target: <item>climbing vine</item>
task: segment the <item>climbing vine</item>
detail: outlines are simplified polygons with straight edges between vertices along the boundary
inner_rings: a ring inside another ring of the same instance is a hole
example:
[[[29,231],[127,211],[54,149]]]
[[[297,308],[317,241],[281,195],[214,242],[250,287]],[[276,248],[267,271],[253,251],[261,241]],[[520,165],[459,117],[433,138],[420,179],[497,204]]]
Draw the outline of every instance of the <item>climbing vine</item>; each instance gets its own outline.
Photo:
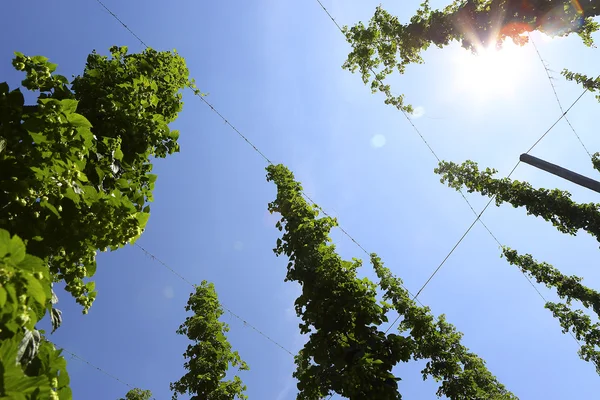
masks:
[[[422,52],[432,45],[442,48],[454,41],[460,41],[463,47],[474,52],[492,46],[501,47],[504,40],[510,37],[516,44],[523,45],[528,42],[527,32],[538,30],[552,36],[564,36],[576,32],[587,46],[593,46],[592,34],[600,29],[600,24],[594,21],[593,17],[600,15],[600,1],[546,0],[456,0],[442,10],[433,10],[426,0],[407,23],[403,23],[380,6],[376,8],[374,15],[366,25],[360,22],[349,28],[344,26],[344,32],[352,49],[342,67],[353,72],[359,71],[365,84],[370,84],[373,92],[380,91],[386,95],[386,103],[408,112],[412,111],[412,106],[405,104],[403,95],[393,96],[390,86],[385,83],[386,78],[396,71],[403,75],[408,64],[423,63]]]
[[[596,315],[600,318],[600,293],[581,284],[582,278],[575,276],[565,276],[559,270],[544,262],[537,262],[530,254],[520,255],[514,250],[504,247],[503,254],[511,265],[516,265],[525,273],[531,277],[535,278],[538,283],[543,283],[548,287],[554,287],[561,299],[566,299],[566,304],[547,302],[545,308],[549,309],[559,321],[564,333],[571,331],[577,339],[584,342],[578,352],[581,358],[586,361],[590,361],[595,365],[597,373],[600,374],[600,324],[593,324],[589,316],[585,315],[581,310],[571,310],[571,303],[573,299],[580,301],[583,306],[594,311]]]
[[[232,400],[236,398],[243,399],[248,397],[243,393],[247,388],[238,376],[234,376],[232,380],[224,380],[226,373],[230,366],[243,370],[249,369],[246,363],[242,361],[237,351],[232,351],[231,346],[226,337],[229,328],[226,323],[219,321],[219,317],[223,314],[223,310],[218,300],[213,284],[203,281],[190,296],[185,310],[193,312],[177,330],[178,334],[187,336],[192,343],[187,348],[183,355],[186,360],[184,367],[188,372],[176,382],[171,383],[170,387],[173,392],[172,400],[176,400],[180,394],[188,394],[192,400]]]
[[[589,91],[592,92],[600,91],[600,76],[595,78],[591,78],[584,74],[579,73],[575,73],[566,69],[560,73],[569,81],[575,81]],[[595,96],[600,103],[600,94]]]
[[[118,400],[149,400],[152,396],[152,392],[148,390],[144,390],[137,388],[135,388],[129,391],[128,391],[125,397]]]
[[[471,193],[476,191],[485,196],[494,197],[497,206],[507,201],[515,207],[525,207],[529,214],[541,217],[550,222],[561,232],[575,235],[579,229],[583,229],[600,241],[600,205],[595,203],[580,204],[573,201],[569,192],[557,189],[535,189],[528,182],[513,181],[508,178],[497,179],[492,177],[498,171],[488,168],[481,172],[474,161],[467,161],[460,165],[452,162],[441,161],[435,172],[441,175],[441,182],[446,183],[449,187],[459,190],[464,186]]]
[[[0,229],[0,398],[8,398],[16,400],[51,399],[71,400],[71,394],[65,360],[52,344],[44,338],[44,332],[36,330],[36,324],[47,312],[53,310],[52,303],[51,274],[47,265],[39,258],[28,254],[24,242],[17,236],[11,236],[6,230]]]
[[[563,333],[567,333],[571,329],[578,341],[584,341],[578,353],[583,360],[592,362],[596,366],[596,371],[600,376],[600,323],[592,323],[591,318],[580,310],[572,310],[567,304],[549,302],[544,306],[552,312],[554,317],[558,319],[563,330]]]
[[[189,79],[184,60],[175,53],[147,50],[139,54],[127,54],[127,47],[111,47],[111,58],[92,53],[88,58],[84,72],[70,83],[63,75],[54,74],[57,66],[41,56],[29,56],[16,52],[12,64],[18,70],[26,73],[21,87],[37,93],[37,103],[26,106],[21,88],[11,89],[6,82],[0,84],[0,397],[14,399],[71,399],[65,360],[35,325],[48,313],[54,330],[59,327],[63,315],[54,306],[58,300],[51,287],[54,282],[64,282],[66,289],[87,312],[96,295],[94,282],[84,282],[95,274],[97,250],[115,249],[136,240],[143,231],[149,216],[149,206],[156,177],[152,173],[151,157],[164,157],[179,150],[178,133],[167,128],[182,108],[180,89],[189,86],[197,90]]]
[[[87,311],[95,298],[94,283],[83,280],[94,275],[96,268],[95,256],[98,249],[115,249],[133,241],[142,233],[149,216],[149,205],[156,176],[152,174],[151,157],[163,157],[179,150],[176,131],[171,131],[167,124],[175,119],[182,106],[180,90],[190,83],[184,60],[176,54],[148,49],[139,54],[127,54],[127,47],[112,47],[110,58],[93,53],[89,56],[83,74],[75,78],[71,86],[65,77],[54,73],[57,66],[41,56],[29,57],[17,52],[12,66],[27,74],[21,85],[26,89],[40,92],[36,105],[25,105],[20,88],[10,90],[6,83],[0,83],[0,194],[0,227],[28,241],[28,250],[48,263],[53,281],[65,281],[66,288]]]
[[[411,359],[428,359],[428,364],[422,372],[424,378],[430,376],[442,382],[437,394],[452,399],[512,399],[517,398],[506,390],[486,368],[483,361],[460,344],[461,334],[441,316],[437,322],[427,307],[418,307],[403,288],[400,280],[392,276],[376,255],[372,255],[371,261],[381,281],[379,285],[357,277],[357,270],[362,264],[360,260],[345,261],[337,254],[329,236],[330,230],[337,225],[336,220],[327,216],[319,218],[319,206],[307,203],[302,195],[302,188],[288,169],[281,165],[267,167],[267,179],[277,185],[277,198],[269,204],[269,212],[282,214],[276,226],[283,234],[273,252],[289,257],[286,280],[298,282],[303,289],[295,304],[297,314],[301,319],[300,332],[309,335],[309,339],[296,358],[297,368],[293,376],[298,379],[299,399],[319,399],[333,392],[348,398],[401,399],[397,381],[401,379],[392,374],[391,369],[400,362],[407,362]],[[399,327],[401,335],[383,332],[379,327],[388,320],[386,314],[392,307],[404,318]],[[377,301],[378,286],[383,290],[386,302]]]
[[[600,241],[600,205],[594,203],[579,204],[570,199],[570,193],[557,189],[536,189],[526,182],[512,181],[507,178],[497,179],[492,176],[498,171],[488,168],[481,172],[474,161],[467,161],[460,165],[450,162],[442,161],[434,171],[441,175],[441,182],[457,190],[466,187],[469,192],[477,192],[494,198],[497,206],[507,201],[515,207],[525,207],[529,214],[541,217],[550,222],[561,232],[574,235],[582,228]],[[547,302],[546,306],[559,321],[565,333],[571,330],[577,339],[585,341],[578,354],[585,360],[593,362],[600,375],[600,325],[591,323],[591,319],[580,310],[571,310],[571,299],[579,300],[586,308],[591,308],[600,317],[600,293],[581,284],[582,278],[574,276],[565,276],[557,269],[546,263],[537,263],[530,254],[520,255],[510,248],[504,248],[503,253],[510,264],[517,265],[523,272],[550,287],[554,287],[560,297],[567,300],[567,304]],[[593,161],[597,166],[598,153]]]
[[[525,45],[529,39],[527,33],[537,30],[551,36],[564,36],[576,32],[587,46],[594,46],[592,34],[600,29],[600,24],[592,19],[600,14],[600,1],[546,0],[457,0],[441,10],[433,10],[426,0],[406,24],[379,6],[367,25],[360,22],[343,30],[352,48],[342,68],[361,73],[364,84],[370,84],[373,92],[382,91],[386,97],[386,102],[405,112],[412,112],[412,107],[406,103],[403,95],[393,95],[391,87],[384,80],[395,71],[404,74],[408,64],[423,63],[422,52],[432,45],[442,48],[454,41],[460,41],[463,47],[475,53],[490,47],[501,48],[504,41],[509,38],[518,45]],[[550,222],[561,232],[574,235],[582,228],[600,241],[600,204],[578,204],[572,200],[569,192],[557,189],[535,189],[528,183],[494,178],[495,170],[487,169],[481,172],[475,162],[467,161],[461,165],[442,161],[434,171],[442,176],[441,181],[458,190],[465,186],[470,193],[476,191],[495,199],[497,205],[507,202],[516,207],[525,207],[529,214],[541,217]],[[567,304],[546,303],[547,307],[560,322],[565,332],[571,330],[578,339],[585,342],[580,351],[581,357],[598,365],[598,327],[581,310],[571,311],[570,300],[575,298],[598,313],[598,293],[582,285],[579,277],[567,277],[548,264],[535,262],[530,255],[520,256],[513,250],[505,249],[504,254],[511,264],[517,264],[522,271],[538,281],[555,288],[560,297],[567,299]],[[600,79],[565,69],[561,73],[567,80],[576,82],[591,92],[600,91]],[[600,153],[595,153],[591,160],[595,169],[600,171]]]
[[[563,274],[557,269],[548,263],[536,261],[530,254],[519,255],[517,251],[504,246],[503,251],[503,255],[511,265],[516,265],[529,276],[535,279],[538,283],[542,283],[549,287],[555,288],[560,298],[567,300],[567,304],[570,304],[573,298],[579,301],[587,308],[591,308],[600,318],[600,293],[581,284],[583,278],[576,276],[567,276]]]
[[[414,341],[414,352],[411,357],[416,360],[428,360],[425,368],[422,372],[424,380],[428,375],[443,383],[435,394],[452,399],[517,399],[514,395],[506,390],[487,369],[483,360],[460,343],[462,335],[454,326],[446,321],[442,314],[436,322],[428,307],[420,307],[411,299],[407,290],[403,287],[401,279],[394,277],[389,269],[384,267],[379,257],[372,253],[371,262],[377,275],[380,279],[380,286],[384,293],[384,298],[392,303],[396,311],[403,317],[398,329],[402,332],[409,332]]]

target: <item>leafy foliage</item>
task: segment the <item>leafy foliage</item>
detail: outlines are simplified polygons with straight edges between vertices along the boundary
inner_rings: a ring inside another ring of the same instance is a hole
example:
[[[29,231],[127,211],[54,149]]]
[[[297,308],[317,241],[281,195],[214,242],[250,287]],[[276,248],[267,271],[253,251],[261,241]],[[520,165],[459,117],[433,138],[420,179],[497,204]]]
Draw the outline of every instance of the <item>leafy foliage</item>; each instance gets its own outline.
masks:
[[[561,232],[575,235],[579,229],[584,229],[600,242],[600,205],[594,203],[579,204],[571,200],[569,192],[556,189],[535,189],[527,182],[512,181],[508,178],[496,179],[492,177],[497,171],[489,168],[481,172],[475,162],[467,161],[461,165],[450,162],[441,161],[435,172],[442,175],[441,182],[457,190],[465,186],[469,192],[477,192],[495,198],[497,206],[506,201],[516,207],[525,207],[528,213],[541,217],[550,222]],[[503,254],[511,264],[517,264],[522,271],[540,282],[556,289],[559,296],[567,299],[567,304],[549,302],[545,305],[559,321],[565,333],[572,330],[578,340],[585,340],[578,354],[585,360],[593,362],[600,375],[599,363],[600,325],[591,323],[591,319],[580,310],[570,310],[571,299],[577,299],[587,308],[591,308],[600,317],[600,293],[581,284],[582,278],[574,276],[565,276],[557,269],[546,263],[537,263],[530,254],[520,255],[515,251],[505,247]]]
[[[41,56],[29,57],[17,52],[12,65],[27,74],[21,85],[27,89],[38,92],[37,105],[26,105],[20,89],[10,90],[6,83],[0,83],[0,263],[0,359],[1,363],[0,396],[16,399],[71,399],[65,359],[34,327],[48,311],[54,330],[61,324],[62,314],[53,305],[58,301],[52,289],[53,282],[64,281],[68,290],[87,313],[95,297],[94,282],[84,283],[84,279],[93,276],[96,269],[95,257],[97,249],[115,249],[136,239],[142,232],[148,219],[153,186],[156,176],[151,174],[150,157],[164,157],[178,151],[177,132],[169,130],[167,124],[173,121],[181,108],[180,89],[186,86],[196,87],[187,79],[188,73],[182,58],[173,53],[147,50],[140,54],[127,55],[126,47],[112,47],[112,58],[91,54],[83,74],[75,79],[71,87],[64,76],[53,74],[57,66]]]
[[[10,235],[7,231],[0,229],[0,371],[0,397],[18,400],[51,399],[71,399],[71,394],[65,360],[50,342],[46,341],[35,328],[36,324],[52,306],[51,276],[48,266],[40,259],[27,253],[25,245],[19,237]]]
[[[177,331],[178,334],[187,336],[193,344],[189,345],[183,355],[186,360],[184,366],[188,371],[183,377],[170,385],[173,394],[172,399],[176,400],[179,394],[190,394],[192,400],[232,400],[236,398],[243,399],[248,397],[242,393],[247,389],[239,377],[235,376],[233,380],[223,380],[230,365],[236,367],[240,370],[249,370],[248,366],[240,357],[237,351],[231,351],[231,346],[225,335],[229,329],[227,324],[219,321],[220,316],[224,313],[218,299],[213,284],[203,281],[190,296],[185,311],[191,311],[195,314],[187,318]]]
[[[397,382],[400,378],[394,376],[390,370],[401,361],[406,362],[412,359],[429,359],[422,377],[431,376],[443,382],[437,393],[452,399],[515,399],[493,376],[485,367],[484,362],[460,344],[461,334],[441,317],[436,323],[428,308],[420,308],[412,301],[398,278],[394,278],[374,253],[371,258],[386,300],[391,300],[392,304],[376,301],[377,286],[369,280],[357,278],[357,270],[361,265],[360,260],[346,261],[341,259],[329,237],[329,231],[337,224],[335,219],[328,217],[318,218],[319,208],[306,202],[302,196],[302,188],[288,169],[281,165],[267,167],[267,179],[277,184],[277,197],[269,206],[269,211],[282,214],[276,227],[284,234],[273,251],[278,255],[286,255],[289,259],[286,281],[297,281],[302,287],[302,293],[295,303],[297,315],[303,320],[300,326],[301,333],[310,333],[308,341],[296,358],[297,369],[294,374],[298,381],[298,399],[315,399],[324,397],[332,391],[349,398],[401,399]],[[388,320],[386,314],[393,307],[404,318],[399,329],[408,335],[386,334],[377,327]]]
[[[600,373],[600,324],[591,324],[591,319],[580,310],[573,311],[570,307],[572,299],[578,300],[587,308],[592,308],[596,315],[600,317],[600,293],[581,284],[582,278],[575,276],[565,276],[559,270],[544,262],[540,263],[534,260],[530,254],[520,255],[514,250],[504,247],[503,254],[509,263],[518,266],[522,271],[535,278],[538,283],[543,283],[550,287],[554,287],[561,299],[566,299],[566,304],[549,302],[544,307],[551,310],[554,316],[559,319],[564,333],[572,330],[578,340],[585,341],[578,353],[582,359],[593,362],[599,375]]]
[[[496,179],[492,177],[498,171],[488,168],[481,172],[474,161],[467,161],[460,165],[450,162],[442,161],[434,171],[442,176],[441,182],[457,190],[464,186],[470,194],[475,191],[487,196],[494,197],[497,205],[507,202],[516,207],[525,207],[528,213],[541,217],[550,222],[561,232],[575,235],[579,229],[583,229],[600,241],[600,205],[595,203],[579,204],[573,201],[569,192],[557,189],[535,189],[527,182],[512,181],[508,178]]]
[[[511,265],[517,265],[520,269],[531,277],[535,278],[538,283],[543,283],[548,287],[554,287],[559,295],[562,299],[567,298],[567,304],[570,304],[572,299],[578,300],[587,308],[592,308],[595,313],[600,317],[600,293],[581,284],[583,278],[576,276],[566,276],[550,264],[543,262],[537,262],[530,254],[520,255],[515,250],[505,247],[503,250],[503,255]]]
[[[544,307],[550,310],[559,321],[564,333],[566,333],[570,330],[573,332],[577,340],[584,342],[577,354],[586,361],[590,361],[596,366],[596,371],[600,376],[600,323],[592,323],[591,318],[580,310],[571,310],[566,304],[549,302]]]
[[[436,322],[428,307],[420,307],[411,299],[407,290],[403,288],[401,280],[393,276],[390,270],[384,267],[380,259],[375,254],[371,254],[371,262],[380,280],[380,286],[385,292],[384,298],[392,303],[395,309],[403,318],[399,326],[399,331],[409,331],[415,345],[412,357],[416,360],[424,359],[429,360],[422,372],[424,380],[428,375],[443,383],[435,394],[452,399],[517,399],[514,395],[506,390],[487,369],[483,360],[460,343],[462,335],[454,326],[446,321],[444,315],[440,316]]]
[[[148,390],[143,390],[138,388],[134,388],[127,393],[124,399],[122,398],[119,400],[149,400],[152,396],[152,392]]]
[[[600,171],[600,153],[596,152],[596,153],[592,155],[592,162],[594,169],[596,169],[599,173]]]
[[[442,10],[431,10],[428,0],[425,1],[408,23],[403,24],[394,16],[379,6],[367,25],[360,22],[349,28],[344,26],[344,32],[352,48],[343,67],[353,72],[359,70],[365,84],[370,83],[373,91],[382,91],[386,96],[386,102],[408,112],[413,109],[404,103],[404,95],[396,96],[392,95],[390,87],[384,83],[385,79],[396,70],[403,75],[408,64],[424,62],[420,53],[432,45],[442,48],[455,40],[462,42],[462,46],[475,52],[482,48],[493,46],[500,47],[504,39],[511,38],[516,44],[524,45],[528,39],[523,33],[538,30],[552,36],[562,36],[577,32],[587,46],[593,45],[591,34],[600,28],[592,18],[600,14],[600,4],[599,0],[575,2],[568,0],[553,1],[549,0],[456,0]]]
[[[83,75],[76,78],[70,90],[65,76],[52,74],[57,67],[42,56],[29,57],[17,52],[13,65],[27,74],[22,83],[26,89],[40,92],[36,106],[26,106],[20,89],[10,90],[6,83],[0,84],[0,195],[0,227],[28,241],[29,251],[49,263],[52,281],[65,281],[66,288],[87,311],[95,298],[94,282],[83,283],[85,278],[93,276],[96,269],[95,255],[98,249],[115,249],[133,241],[142,233],[149,216],[149,205],[156,176],[151,173],[150,157],[163,157],[179,150],[176,131],[170,131],[167,124],[174,120],[182,105],[179,90],[190,84],[184,60],[176,54],[148,49],[142,53],[127,55],[127,47],[112,47],[110,59],[93,53],[89,56]]]
[[[581,85],[586,89],[591,92],[600,91],[600,75],[596,78],[591,78],[584,74],[579,73],[575,73],[566,69],[564,69],[561,73],[566,79],[570,81],[574,81]],[[596,97],[600,103],[600,94],[596,95]]]

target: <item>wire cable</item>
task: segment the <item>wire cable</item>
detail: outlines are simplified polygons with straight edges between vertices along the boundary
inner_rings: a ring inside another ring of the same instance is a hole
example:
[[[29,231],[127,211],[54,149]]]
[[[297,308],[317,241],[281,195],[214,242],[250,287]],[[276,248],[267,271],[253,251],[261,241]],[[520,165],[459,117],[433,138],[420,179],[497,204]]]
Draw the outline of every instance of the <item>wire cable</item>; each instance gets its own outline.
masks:
[[[220,112],[209,102],[205,98],[204,96],[196,91],[193,92],[197,96],[215,113],[235,132],[265,160],[268,164],[273,165],[274,163],[250,140],[238,129]],[[100,0],[94,0],[97,2],[106,10],[142,44],[146,47],[148,47],[146,43],[136,34],[113,12]],[[338,224],[337,228],[363,251],[366,255],[370,257],[370,253],[353,237],[340,225]],[[302,194],[308,201],[318,208],[323,215],[331,217],[323,208],[318,205],[303,191]],[[402,287],[409,292],[408,293],[412,295],[405,286]]]
[[[228,313],[242,322],[245,326],[249,327],[256,332],[268,340],[293,357],[295,356],[291,351],[269,336],[248,322],[243,318],[221,303],[221,305]],[[171,272],[178,277],[183,281],[195,289],[196,285],[184,277],[179,273],[163,261],[143,247],[137,243],[133,244],[153,260],[157,262],[166,268]]]
[[[136,388],[118,377],[95,365],[85,359],[74,353],[68,350],[63,347],[57,346],[56,344],[52,343],[56,348],[63,351],[68,354],[73,358],[78,360],[97,370],[112,379],[117,381],[131,389],[135,389]],[[157,400],[153,397],[152,398],[153,400]]]
[[[497,244],[502,247],[501,243],[498,239],[482,221],[481,217],[495,198],[494,194],[478,215],[463,192],[459,190],[460,194],[467,203],[472,211],[477,217],[471,224],[442,261],[418,291],[412,300],[417,300],[419,296],[425,288],[439,271],[456,249],[472,229],[479,220]],[[560,103],[561,115],[527,151],[527,154],[540,143],[540,142],[566,115],[572,108],[583,96],[587,92],[587,88],[571,105],[565,112]],[[441,160],[405,111],[400,109],[405,117],[430,151],[439,163]],[[320,0],[316,1],[342,34],[344,33],[342,28]],[[521,271],[525,277],[540,296],[546,302],[545,298],[525,273]],[[509,179],[519,165],[521,161],[519,160],[508,175]],[[569,122],[569,124],[588,154],[589,152]],[[400,317],[400,314],[387,329],[386,334],[396,323]],[[378,83],[383,84],[373,69],[370,69]],[[554,91],[554,85],[551,83]]]
[[[541,55],[537,46],[532,36],[528,33],[529,40],[532,44],[543,67],[545,71],[552,89],[555,98],[559,107],[560,111],[564,114],[564,110],[561,102],[558,95],[549,69]],[[579,142],[583,148],[590,158],[592,158],[591,152],[588,149],[583,142],[581,138],[575,130],[569,119],[565,116],[564,118]],[[587,87],[585,90],[587,91]]]
[[[409,114],[403,109],[399,108],[399,109],[413,129],[437,161],[440,164],[441,159],[414,123]],[[499,241],[493,233],[480,217],[480,216],[474,208],[462,189],[457,190],[475,216],[479,217],[476,221],[478,221],[494,239],[495,241]],[[320,0],[316,0],[320,6],[341,33],[345,36],[342,28],[332,15]],[[374,77],[377,82],[383,85],[383,83],[377,76],[376,72],[371,68],[369,68]]]
[[[97,4],[98,3],[114,18],[127,30],[128,30],[130,34],[134,36],[144,47],[148,48],[149,46],[131,29],[114,13],[100,0],[96,0]]]
[[[475,224],[481,217],[481,216],[488,208],[497,196],[493,195],[486,204],[485,206],[477,217],[460,238],[451,250],[418,291],[416,297],[421,293],[439,271],[451,255],[471,230]],[[586,89],[571,105],[544,133],[526,152],[527,155],[558,123],[584,95],[587,91]],[[543,300],[546,302],[545,298],[541,294],[527,275],[522,271],[521,271],[526,278],[536,290]],[[519,159],[506,178],[510,178],[521,162]],[[501,242],[493,235],[494,239],[501,248],[502,246]],[[391,324],[390,328],[398,321],[399,317]]]
[[[418,299],[418,295],[422,292],[425,287],[440,269],[470,231],[476,222],[480,222],[496,242],[501,245],[500,241],[496,237],[482,220],[481,217],[493,200],[492,197],[482,211],[478,214],[473,207],[462,191],[463,190],[459,190],[461,195],[472,211],[477,217],[474,221],[434,272],[413,298],[415,300],[422,304]],[[269,164],[273,164],[271,160],[254,144],[244,135],[210,103],[201,94],[195,93],[215,113]],[[109,13],[145,47],[150,47],[136,34],[114,13],[100,0],[95,0]],[[438,162],[441,161],[431,146],[415,125],[406,111],[401,110],[405,117]],[[569,111],[579,100],[587,90],[585,90],[561,116],[531,147],[527,152],[528,154]],[[231,314],[274,343],[293,356],[291,352],[253,326],[249,324],[243,319],[227,309]],[[370,255],[368,251],[342,227],[338,226],[341,232],[345,235],[362,250],[365,254]],[[316,0],[339,30],[343,33],[342,28],[320,0]],[[166,267],[186,282],[192,284],[171,268],[147,251],[138,245],[146,253]],[[313,201],[306,193],[302,192],[303,196],[319,209],[324,215],[329,216],[326,212]],[[539,295],[544,298],[528,277],[524,275]],[[515,166],[509,175],[510,177],[519,164],[520,160]],[[397,322],[399,316],[388,328],[386,332]],[[583,143],[569,122],[573,131],[579,139],[583,146]],[[412,296],[406,287],[403,288]],[[375,75],[374,71],[370,71]]]

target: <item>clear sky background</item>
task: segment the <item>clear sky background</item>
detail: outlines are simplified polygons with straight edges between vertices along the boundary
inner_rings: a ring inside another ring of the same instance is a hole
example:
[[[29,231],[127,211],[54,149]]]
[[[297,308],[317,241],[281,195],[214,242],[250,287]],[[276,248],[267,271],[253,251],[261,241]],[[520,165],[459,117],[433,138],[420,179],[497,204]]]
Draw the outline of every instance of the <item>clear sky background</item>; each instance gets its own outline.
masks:
[[[210,1],[105,0],[105,4],[149,45],[160,50],[178,49],[207,99],[274,162],[286,164],[302,182],[307,193],[369,251],[377,252],[413,293],[417,291],[475,218],[459,193],[442,185],[433,171],[437,162],[401,113],[383,103],[383,95],[372,95],[359,76],[340,69],[350,48],[316,1]],[[158,178],[149,226],[138,243],[195,284],[205,279],[215,283],[222,304],[295,354],[302,345],[292,304],[300,291],[296,284],[283,282],[287,261],[271,252],[279,233],[266,205],[275,198],[275,186],[265,180],[264,160],[191,92],[184,93],[185,107],[173,127],[181,131],[181,153],[155,163]],[[478,223],[419,297],[436,315],[443,314],[464,334],[464,343],[486,361],[491,371],[521,399],[597,399],[600,381],[591,364],[578,359],[576,343],[559,325],[519,270],[499,257],[501,250]],[[490,59],[475,58],[456,43],[447,48],[427,50],[424,64],[408,66],[406,75],[392,79],[394,91],[405,93],[408,102],[421,108],[413,121],[441,159],[459,162],[470,159],[508,174],[518,159],[561,115],[543,66],[531,45],[516,49],[512,46]],[[50,339],[130,385],[151,390],[157,400],[170,399],[169,383],[181,377],[186,340],[174,332],[185,317],[184,307],[192,288],[136,247],[129,246],[116,252],[100,254],[96,276],[97,300],[86,317],[63,290],[58,290],[64,323]],[[23,79],[10,65],[13,51],[48,56],[65,76],[82,73],[87,55],[94,49],[106,54],[111,45],[128,45],[131,51],[142,51],[141,44],[93,0],[63,0],[58,2],[8,1],[2,3],[3,26],[0,47],[0,72],[13,88]],[[491,206],[482,218],[502,243],[555,265],[565,273],[584,276],[586,285],[599,289],[598,242],[584,233],[574,237],[561,234],[549,224],[509,205]],[[293,357],[228,313],[223,318],[231,327],[229,339],[252,369],[242,374],[250,400],[294,400]],[[552,74],[559,97],[566,109],[583,90],[558,74],[564,68],[597,76],[600,51],[585,47],[577,36],[552,41],[535,32],[533,37]],[[530,154],[598,179],[583,148],[565,121],[561,121]],[[66,354],[75,399],[116,399],[130,388]],[[568,114],[569,120],[592,153],[600,149],[598,127],[600,104],[588,92]],[[534,186],[567,189],[578,202],[598,201],[598,194],[522,164],[512,177],[529,180]],[[398,366],[401,392],[406,399],[435,399],[436,382],[421,379],[422,362]],[[371,18],[378,1],[323,1],[340,24],[351,24]],[[419,1],[384,1],[383,6],[406,22],[418,7]],[[343,257],[365,257],[351,241],[336,231],[333,236]],[[469,197],[478,212],[488,200],[475,193]],[[552,292],[540,286],[543,295],[555,300]],[[374,277],[367,264],[361,273]],[[446,6],[446,1],[437,0],[432,6]]]

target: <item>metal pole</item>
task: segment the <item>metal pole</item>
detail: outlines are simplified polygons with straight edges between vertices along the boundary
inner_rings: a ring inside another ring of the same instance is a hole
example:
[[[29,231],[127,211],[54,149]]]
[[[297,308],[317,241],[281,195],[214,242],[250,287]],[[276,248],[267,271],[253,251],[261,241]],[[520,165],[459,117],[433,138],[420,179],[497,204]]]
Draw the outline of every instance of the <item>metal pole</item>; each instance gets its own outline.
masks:
[[[543,170],[579,185],[594,191],[600,193],[600,182],[597,181],[579,174],[559,166],[527,154],[522,154],[520,157],[520,161],[528,164]]]

